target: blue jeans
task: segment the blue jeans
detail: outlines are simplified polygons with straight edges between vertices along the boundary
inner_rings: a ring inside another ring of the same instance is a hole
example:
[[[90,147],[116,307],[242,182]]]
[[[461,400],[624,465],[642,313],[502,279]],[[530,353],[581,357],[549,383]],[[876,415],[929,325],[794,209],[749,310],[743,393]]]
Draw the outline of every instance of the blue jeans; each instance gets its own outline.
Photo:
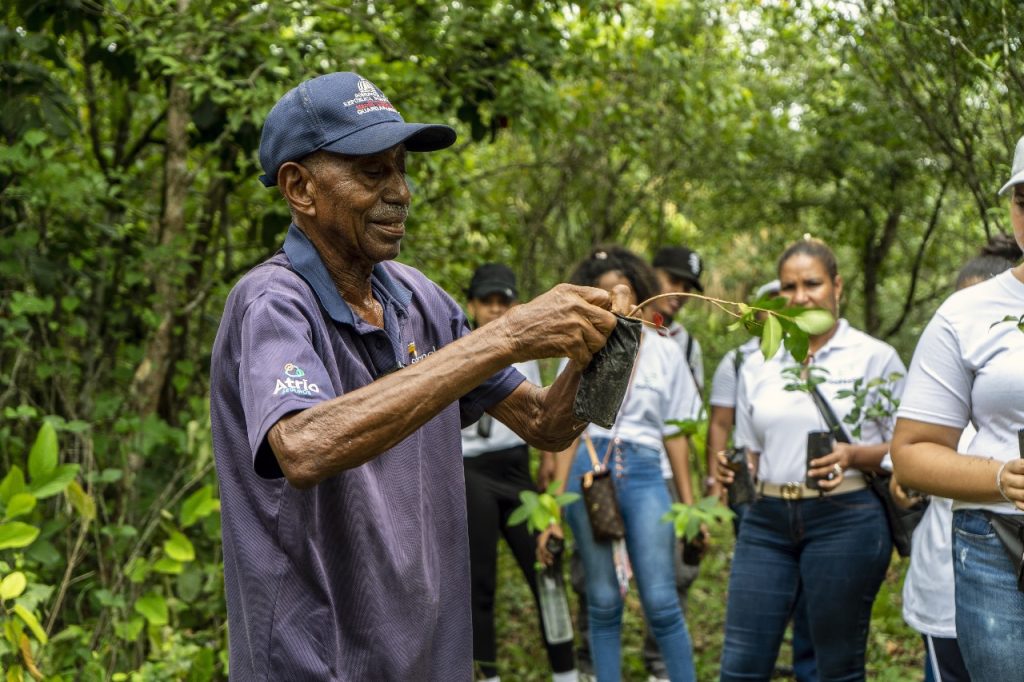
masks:
[[[1022,672],[1021,649],[1024,640],[1024,594],[1017,590],[1013,565],[985,515],[977,510],[956,510],[953,515],[953,544],[957,637],[962,655],[973,682],[999,682],[1024,679]]]
[[[793,615],[802,589],[806,601],[808,622],[820,681],[865,679],[865,652],[872,605],[891,558],[892,543],[881,504],[869,489],[839,495],[790,501],[767,497],[758,499],[746,513],[735,550],[730,577],[721,681],[770,679],[787,622]]]
[[[673,552],[675,541],[673,526],[660,520],[670,508],[670,501],[661,472],[659,451],[622,441],[614,450],[609,462],[626,531],[626,544],[645,617],[663,655],[669,677],[674,682],[689,682],[696,679],[690,640],[676,590]],[[594,541],[584,505],[579,501],[566,506],[565,514],[573,533],[577,550],[583,558],[589,614],[590,649],[598,682],[619,682],[621,675],[621,632],[623,601],[615,574],[611,543]],[[585,446],[580,445],[569,478],[568,491],[581,493],[580,477],[592,468]],[[599,457],[604,456],[609,440],[598,438],[593,441]]]

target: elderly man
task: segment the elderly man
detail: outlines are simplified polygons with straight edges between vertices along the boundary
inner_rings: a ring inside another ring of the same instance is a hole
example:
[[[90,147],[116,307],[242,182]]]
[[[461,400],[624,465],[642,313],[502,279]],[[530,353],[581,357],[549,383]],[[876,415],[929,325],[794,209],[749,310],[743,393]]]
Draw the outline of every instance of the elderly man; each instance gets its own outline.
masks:
[[[212,354],[211,419],[220,486],[232,677],[241,680],[470,680],[473,675],[467,525],[459,428],[488,412],[538,448],[563,449],[585,427],[571,415],[581,369],[613,330],[612,296],[600,290],[562,285],[471,334],[458,304],[417,270],[391,261],[399,254],[411,198],[405,175],[406,151],[433,151],[452,145],[456,133],[445,125],[406,124],[387,98],[369,81],[353,73],[333,73],[304,82],[284,96],[267,115],[260,145],[263,184],[279,187],[294,217],[282,250],[244,276],[230,294]],[[545,390],[530,383],[509,365],[529,358],[572,357],[574,368]],[[625,296],[616,295],[616,309],[624,307]]]

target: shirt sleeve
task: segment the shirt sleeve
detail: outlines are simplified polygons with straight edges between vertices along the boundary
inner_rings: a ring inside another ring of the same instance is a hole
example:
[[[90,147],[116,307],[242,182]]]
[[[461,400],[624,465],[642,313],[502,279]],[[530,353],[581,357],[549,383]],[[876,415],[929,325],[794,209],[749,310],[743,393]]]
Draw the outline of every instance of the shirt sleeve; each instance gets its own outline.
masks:
[[[754,452],[760,453],[763,449],[763,445],[755,434],[752,422],[752,403],[750,395],[750,379],[746,363],[739,373],[736,395],[735,426],[733,434],[734,445],[738,447],[745,447]]]
[[[306,409],[336,396],[330,376],[313,343],[313,327],[306,315],[309,309],[294,292],[276,292],[259,296],[250,303],[243,316],[241,327],[239,366],[239,388],[255,473],[265,478],[280,478],[283,474],[275,456],[266,440],[266,436],[271,427],[286,414]]]
[[[956,332],[945,318],[938,314],[931,320],[921,337],[914,354],[899,409],[898,416],[938,425],[961,429],[968,423],[971,412],[971,396],[973,385],[973,375],[962,359],[961,347]]]
[[[713,376],[709,403],[716,407],[735,408],[737,401],[736,397],[738,368],[736,366],[737,349],[732,349],[726,353],[718,365]]]
[[[496,373],[463,396],[459,402],[461,427],[464,428],[478,421],[484,412],[504,399],[525,380],[523,374],[510,365]],[[468,322],[463,311],[451,297],[439,289],[442,295],[447,302],[452,326],[453,340],[471,333]]]

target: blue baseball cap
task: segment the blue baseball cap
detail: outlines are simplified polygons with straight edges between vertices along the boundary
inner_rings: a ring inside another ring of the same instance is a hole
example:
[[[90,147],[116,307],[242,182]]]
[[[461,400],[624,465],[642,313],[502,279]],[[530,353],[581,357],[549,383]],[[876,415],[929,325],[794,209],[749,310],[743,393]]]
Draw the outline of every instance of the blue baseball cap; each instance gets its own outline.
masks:
[[[285,94],[273,107],[265,120],[259,148],[260,163],[264,171],[259,180],[267,187],[276,186],[279,167],[286,162],[298,160],[318,150],[356,156],[377,154],[403,142],[409,151],[436,151],[450,146],[456,139],[456,131],[447,125],[406,123],[385,95],[370,81],[353,72],[336,72],[305,81]]]

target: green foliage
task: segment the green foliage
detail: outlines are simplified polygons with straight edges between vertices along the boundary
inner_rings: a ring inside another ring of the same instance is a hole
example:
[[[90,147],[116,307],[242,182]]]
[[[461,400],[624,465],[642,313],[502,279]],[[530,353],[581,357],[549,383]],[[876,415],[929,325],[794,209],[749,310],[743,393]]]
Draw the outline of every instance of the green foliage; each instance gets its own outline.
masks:
[[[524,490],[520,492],[521,505],[511,512],[507,525],[512,526],[525,522],[531,532],[542,532],[552,525],[560,523],[561,517],[560,510],[565,506],[574,502],[581,497],[575,493],[557,493],[562,483],[554,480],[543,493],[539,493],[529,490]]]
[[[711,527],[732,519],[736,514],[724,504],[718,496],[709,495],[692,505],[679,502],[673,504],[670,510],[664,514],[661,520],[666,523],[672,523],[676,537],[688,542],[693,540],[700,532],[702,524]]]
[[[1007,315],[1001,320],[997,322],[992,325],[994,328],[997,324],[1008,323],[1014,323],[1019,331],[1024,332],[1024,314],[1019,316]]]
[[[894,393],[894,386],[904,375],[899,372],[894,372],[884,377],[875,377],[865,381],[864,377],[857,377],[849,389],[842,389],[835,394],[837,399],[853,398],[853,407],[844,418],[844,422],[852,426],[851,433],[853,438],[860,439],[863,422],[869,419],[882,425],[885,432],[890,431],[901,400]]]
[[[628,2],[517,2],[259,3],[18,1],[0,9],[0,469],[0,581],[23,574],[24,592],[3,602],[0,667],[22,678],[36,670],[51,679],[224,679],[227,675],[219,505],[207,414],[209,352],[228,289],[238,277],[277,249],[290,218],[277,193],[260,187],[256,153],[263,116],[284,91],[303,78],[332,70],[357,69],[384,88],[408,120],[448,121],[459,129],[460,141],[452,150],[410,158],[414,205],[401,257],[455,293],[463,289],[474,266],[487,259],[512,262],[527,297],[561,280],[592,244],[615,240],[646,254],[670,242],[694,245],[708,264],[707,290],[722,300],[744,300],[753,287],[772,276],[774,258],[786,244],[808,231],[835,246],[846,285],[844,314],[907,355],[954,272],[986,235],[1007,228],[1005,207],[995,203],[1023,113],[1014,14],[1000,1],[875,3],[871,12],[848,13],[844,3]],[[773,355],[781,345],[799,359],[822,319],[759,302],[739,314],[690,305],[681,313],[711,367],[726,350],[756,332]],[[763,335],[752,307],[774,310]]]

